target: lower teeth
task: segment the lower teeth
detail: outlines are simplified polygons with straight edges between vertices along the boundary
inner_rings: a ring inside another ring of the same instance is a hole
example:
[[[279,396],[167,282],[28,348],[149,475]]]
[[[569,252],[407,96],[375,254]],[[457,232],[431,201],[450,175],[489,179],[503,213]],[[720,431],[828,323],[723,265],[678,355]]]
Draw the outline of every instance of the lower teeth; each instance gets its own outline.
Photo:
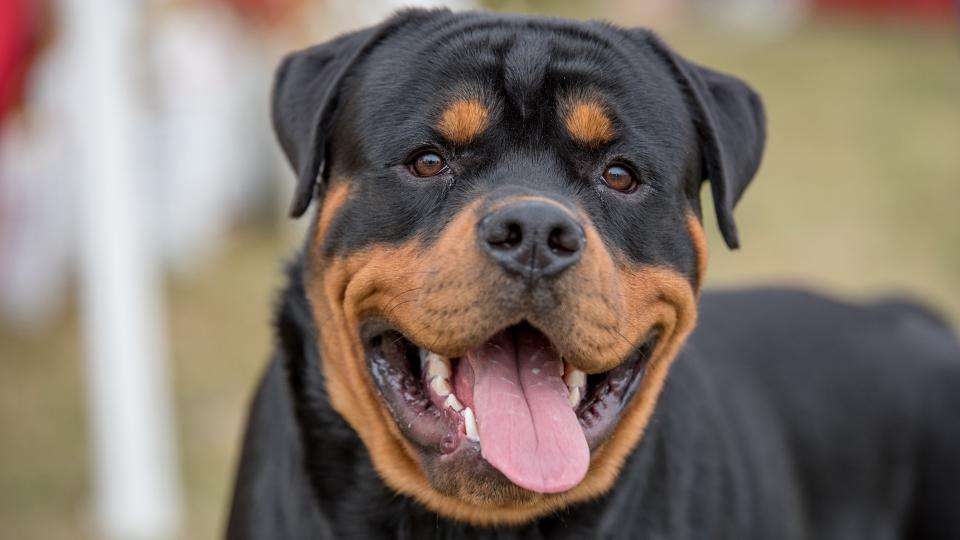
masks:
[[[478,429],[475,416],[471,408],[468,407],[463,410],[462,415],[464,419],[465,423],[466,435],[468,439],[475,442],[479,442],[480,440]]]
[[[463,406],[455,395],[451,393],[449,394],[444,402],[444,406],[453,410],[459,412],[463,410]]]

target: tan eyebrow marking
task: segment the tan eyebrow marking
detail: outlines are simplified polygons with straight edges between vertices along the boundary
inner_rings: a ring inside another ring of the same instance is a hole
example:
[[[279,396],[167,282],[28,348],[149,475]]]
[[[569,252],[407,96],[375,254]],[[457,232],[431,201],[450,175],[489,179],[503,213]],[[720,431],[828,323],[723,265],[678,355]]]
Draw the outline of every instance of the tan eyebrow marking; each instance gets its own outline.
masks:
[[[569,134],[577,143],[589,147],[596,147],[607,143],[613,140],[616,134],[613,124],[604,107],[600,102],[592,99],[576,99],[565,103],[563,107],[564,115],[564,126]]]
[[[465,144],[475,139],[487,129],[490,114],[488,108],[477,99],[469,98],[458,98],[449,104],[441,115],[437,127],[440,133],[449,141],[456,144]]]

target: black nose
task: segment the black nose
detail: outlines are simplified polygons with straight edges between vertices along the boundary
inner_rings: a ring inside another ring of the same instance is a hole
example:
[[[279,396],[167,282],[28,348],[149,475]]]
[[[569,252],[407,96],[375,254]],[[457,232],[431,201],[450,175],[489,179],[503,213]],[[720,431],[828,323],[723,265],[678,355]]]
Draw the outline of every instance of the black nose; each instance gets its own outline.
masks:
[[[531,280],[556,275],[573,265],[581,258],[585,240],[583,228],[565,211],[554,205],[541,202],[520,202],[500,208],[481,220],[478,227],[478,236],[482,248],[506,270],[523,276]]]

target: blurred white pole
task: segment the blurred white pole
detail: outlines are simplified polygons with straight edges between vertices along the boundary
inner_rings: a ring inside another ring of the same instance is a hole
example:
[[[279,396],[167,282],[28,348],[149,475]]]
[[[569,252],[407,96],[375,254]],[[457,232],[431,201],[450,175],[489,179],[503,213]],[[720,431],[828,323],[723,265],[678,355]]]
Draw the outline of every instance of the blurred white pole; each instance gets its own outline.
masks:
[[[103,536],[112,540],[161,540],[176,536],[180,519],[178,468],[174,453],[170,392],[163,339],[161,287],[145,213],[144,175],[139,158],[142,130],[138,129],[137,76],[140,61],[138,33],[144,2],[135,0],[63,0],[64,37],[73,56],[72,63],[75,96],[73,124],[78,130],[80,163],[74,169],[78,186],[81,220],[80,247],[83,314],[87,353],[87,379],[92,438],[96,519]]]

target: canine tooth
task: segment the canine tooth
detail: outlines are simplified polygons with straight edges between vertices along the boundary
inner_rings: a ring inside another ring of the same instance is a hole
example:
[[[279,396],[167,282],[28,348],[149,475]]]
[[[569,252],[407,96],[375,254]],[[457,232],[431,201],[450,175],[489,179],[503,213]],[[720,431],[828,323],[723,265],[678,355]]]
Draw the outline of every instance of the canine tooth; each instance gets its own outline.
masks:
[[[465,422],[465,426],[467,438],[472,441],[477,442],[480,440],[475,416],[472,410],[467,406],[462,412]]]
[[[584,371],[574,368],[568,365],[563,377],[564,382],[570,387],[576,386],[581,387],[585,387],[587,377]]]
[[[568,401],[571,407],[576,407],[581,399],[581,392],[579,386],[573,386],[569,388],[569,392]]]
[[[445,379],[449,378],[451,374],[450,360],[435,353],[429,353],[427,357],[428,371],[429,378],[437,377],[441,377]]]
[[[452,392],[448,394],[444,403],[445,407],[452,409],[457,412],[463,411],[463,406],[458,399]]]
[[[430,383],[430,387],[438,396],[443,397],[451,395],[451,389],[447,379],[440,377],[434,377]]]

